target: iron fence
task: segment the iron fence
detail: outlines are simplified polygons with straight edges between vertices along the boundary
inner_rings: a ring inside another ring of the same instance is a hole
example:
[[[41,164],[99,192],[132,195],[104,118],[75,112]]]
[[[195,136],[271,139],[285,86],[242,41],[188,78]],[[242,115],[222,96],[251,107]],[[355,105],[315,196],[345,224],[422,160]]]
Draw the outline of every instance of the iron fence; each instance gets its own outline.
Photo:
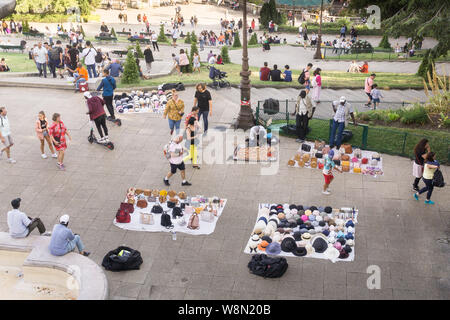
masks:
[[[323,51],[324,59],[328,57],[337,57],[338,59],[349,60],[359,60],[357,59],[366,60],[376,60],[378,59],[391,61],[392,60],[398,61],[403,60],[417,60],[423,56],[423,52],[418,52],[411,58],[408,53],[402,52],[398,53],[391,49],[382,50],[378,49],[371,52],[364,52],[364,50],[346,50],[342,48],[337,48],[337,49],[330,47],[325,47]]]
[[[345,128],[353,133],[349,141],[354,146],[366,150],[370,150],[393,155],[397,155],[413,159],[413,150],[418,141],[423,138],[427,138],[440,163],[450,165],[450,139],[423,135],[399,129],[382,127],[376,127],[364,124],[358,124],[355,126],[351,123]],[[280,100],[279,110],[275,110],[271,111],[263,107],[264,101],[258,101],[255,113],[255,118],[258,123],[266,127],[269,119],[273,120],[270,126],[272,130],[279,129],[281,134],[286,135],[291,135],[286,129],[286,125],[295,125],[296,121],[294,114],[296,101],[292,100]],[[310,130],[306,136],[307,140],[320,140],[329,141],[331,129],[332,119],[315,116],[309,121],[309,126]],[[349,101],[353,106],[366,101]],[[404,106],[408,102],[395,102]]]

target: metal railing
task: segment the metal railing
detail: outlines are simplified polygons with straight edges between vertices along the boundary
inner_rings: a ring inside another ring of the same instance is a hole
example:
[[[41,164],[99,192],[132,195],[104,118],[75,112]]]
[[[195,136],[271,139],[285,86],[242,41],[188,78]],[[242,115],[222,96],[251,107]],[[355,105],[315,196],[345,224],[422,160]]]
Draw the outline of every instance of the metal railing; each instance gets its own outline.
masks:
[[[391,49],[382,50],[378,49],[371,52],[366,52],[358,50],[348,50],[341,48],[324,47],[323,54],[325,59],[330,56],[345,60],[357,60],[359,59],[376,60],[378,59],[392,61],[390,60],[400,61],[405,60],[412,59],[416,60],[424,54],[420,51],[416,52],[414,56],[410,57],[408,53],[402,52],[398,53]],[[377,56],[381,54],[385,54],[382,56]]]
[[[423,138],[427,138],[432,149],[436,154],[436,158],[440,163],[450,165],[450,139],[423,135],[406,131],[401,129],[371,126],[364,124],[358,124],[355,126],[350,122],[346,129],[352,131],[352,136],[348,142],[354,146],[366,150],[370,150],[388,154],[406,157],[413,159],[413,150],[416,144]],[[263,107],[264,101],[258,101],[255,113],[255,120],[261,125],[266,126],[269,119],[272,119],[271,130],[279,129],[281,134],[290,136],[291,135],[287,129],[287,125],[295,125],[297,119],[293,115],[295,108],[295,101],[286,99],[287,100],[279,100],[279,109],[271,112]],[[309,122],[309,126],[310,130],[306,136],[307,140],[320,140],[329,141],[332,123],[332,119],[314,116]],[[358,102],[352,101],[348,101],[353,105]],[[406,102],[397,102],[405,106]]]

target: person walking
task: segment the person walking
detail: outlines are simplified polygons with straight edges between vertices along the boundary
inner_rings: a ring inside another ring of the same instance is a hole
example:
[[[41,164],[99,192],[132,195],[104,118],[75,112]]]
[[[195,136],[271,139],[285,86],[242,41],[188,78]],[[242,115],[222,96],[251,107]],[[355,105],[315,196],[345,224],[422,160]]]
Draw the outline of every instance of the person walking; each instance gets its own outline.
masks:
[[[314,113],[313,105],[310,98],[307,94],[305,90],[302,90],[299,95],[295,107],[295,111],[293,115],[296,116],[296,126],[298,139],[296,139],[296,143],[297,142],[303,143],[305,139],[308,132],[308,125],[309,119],[311,119]]]
[[[39,42],[37,46],[33,49],[33,58],[39,72],[39,77],[42,77],[43,74],[45,79],[46,77],[47,79],[47,72],[48,56],[48,52],[46,48],[42,46],[42,42]]]
[[[78,234],[74,234],[71,229],[68,228],[70,217],[66,213],[65,215],[61,216],[59,220],[60,223],[55,225],[53,229],[51,238],[49,246],[49,250],[52,255],[57,256],[62,256],[72,251],[76,248],[78,249],[79,253],[86,257],[90,255],[90,252],[86,251],[83,243],[80,236]]]
[[[157,49],[158,53],[160,51],[159,48],[157,40],[158,42],[158,36],[155,31],[153,31],[151,37],[151,38],[153,49],[155,52]]]
[[[2,143],[4,147],[0,150],[0,160],[4,152],[6,152],[7,158],[7,162],[12,164],[16,163],[16,160],[12,159],[10,155],[10,150],[11,148],[14,144],[13,140],[11,136],[11,132],[9,120],[7,116],[7,111],[6,107],[0,107],[0,140]]]
[[[414,149],[414,154],[415,158],[413,164],[413,175],[415,179],[413,183],[413,190],[418,192],[420,190],[418,185],[423,175],[424,169],[424,164],[427,154],[431,152],[431,150],[428,139],[422,138],[417,144]]]
[[[332,106],[334,113],[331,131],[329,140],[330,150],[335,146],[339,149],[341,145],[342,139],[342,134],[344,130],[348,123],[348,116],[350,115],[352,119],[355,126],[357,125],[354,115],[352,106],[347,102],[345,97],[343,95],[339,101],[333,101]],[[337,136],[335,135],[337,130]]]
[[[199,111],[199,120],[203,117],[203,124],[204,134],[206,134],[208,130],[208,117],[212,115],[212,98],[210,92],[206,89],[206,85],[204,83],[200,83],[196,85],[196,92],[194,98],[194,106],[198,106],[200,110]]]
[[[330,150],[328,154],[326,155],[325,156],[325,162],[323,172],[324,180],[325,180],[323,188],[322,193],[326,195],[330,195],[331,193],[329,189],[329,187],[334,178],[332,170],[334,169],[342,173],[342,170],[336,166],[336,165],[332,159],[334,155],[334,150]]]
[[[193,71],[194,73],[197,69],[198,73],[202,72],[200,70],[201,65],[200,61],[200,57],[197,52],[194,52],[193,59]]]
[[[372,97],[371,92],[373,88],[374,80],[376,76],[375,72],[374,74],[373,72],[370,76],[365,79],[365,86],[364,90],[366,94],[368,97],[368,103],[364,105],[367,107],[371,107],[373,97],[372,99]]]
[[[171,141],[169,146],[168,151],[170,155],[169,161],[170,165],[170,170],[166,177],[164,177],[163,181],[166,186],[170,186],[169,180],[171,176],[172,176],[179,170],[181,175],[182,181],[181,186],[191,186],[192,184],[187,181],[185,175],[185,164],[183,160],[183,156],[184,150],[183,146],[181,145],[183,138],[180,134]]]
[[[313,66],[313,64],[312,63],[308,63],[307,67],[304,70],[303,68],[304,77],[305,83],[304,81],[305,87],[305,88],[307,95],[310,91],[311,87],[311,80],[310,71]]]
[[[97,54],[97,51],[93,47],[90,41],[86,41],[86,48],[84,48],[81,54],[81,58],[84,58],[84,63],[86,64],[89,76],[89,78],[97,78],[98,76],[96,69],[96,63],[95,59]]]
[[[320,71],[321,73],[321,68],[316,68],[313,73],[313,78],[311,82],[311,84],[313,88],[313,101],[318,104],[319,102],[320,104],[320,97],[321,89],[322,85]]]
[[[186,142],[189,147],[189,154],[183,160],[184,162],[188,160],[192,160],[192,165],[194,169],[200,169],[200,168],[197,163],[197,154],[198,136],[198,132],[196,124],[196,118],[193,116],[191,116],[188,121],[188,124],[185,131],[186,137]]]
[[[151,70],[151,65],[154,60],[153,54],[149,44],[147,46],[143,53],[145,58],[146,66],[146,68],[149,75]]]
[[[16,198],[11,201],[11,205],[13,209],[7,213],[7,222],[9,229],[9,233],[12,238],[24,238],[29,236],[33,230],[37,228],[41,236],[48,236],[51,234],[47,232],[46,233],[46,229],[40,218],[33,218],[29,217],[23,212],[19,210],[21,202],[21,198]]]
[[[59,113],[54,113],[52,118],[53,122],[51,126],[48,128],[51,139],[53,143],[58,154],[57,161],[58,159],[57,165],[60,170],[65,170],[65,165],[62,163],[64,162],[65,150],[67,149],[67,145],[65,136],[67,135],[70,141],[72,140],[68,130],[64,124],[61,120],[61,117]]]
[[[60,40],[57,40],[55,46],[49,50],[48,57],[49,55],[49,69],[53,76],[53,78],[57,78],[56,71],[57,69],[61,79],[63,79],[64,78],[62,72],[64,67],[63,64],[63,51]]]
[[[178,92],[173,88],[171,92],[172,96],[168,101],[165,108],[163,116],[164,120],[168,117],[169,126],[170,130],[170,135],[172,135],[175,128],[176,134],[180,133],[179,132],[181,120],[184,114],[184,100],[179,99]]]
[[[113,120],[117,118],[115,118],[113,102],[114,91],[116,88],[116,81],[111,75],[110,77],[109,71],[105,69],[103,72],[103,78],[99,85],[97,89],[97,91],[99,91],[103,90],[102,96],[105,103],[110,114],[109,120]]]
[[[185,49],[180,49],[179,59],[179,63],[181,75],[184,73],[188,73],[189,59],[187,56],[187,55],[184,50]]]
[[[40,141],[41,158],[46,159],[49,157],[45,154],[44,147],[45,149],[45,141],[47,141],[48,146],[51,152],[51,156],[54,158],[57,158],[57,154],[56,154],[49,135],[48,128],[49,124],[45,114],[44,111],[40,111],[38,115],[38,119],[36,121],[35,125],[35,129],[37,136]]]
[[[108,130],[106,123],[106,114],[104,109],[105,101],[101,98],[97,96],[92,96],[90,92],[85,92],[84,95],[88,109],[87,113],[90,117],[90,120],[94,122],[98,131],[100,138],[97,142],[104,143],[109,143]]]
[[[431,197],[434,188],[433,181],[434,174],[440,166],[439,162],[435,158],[435,152],[427,152],[424,163],[424,169],[422,179],[426,186],[414,194],[414,198],[419,201],[419,195],[425,192],[427,192],[425,204],[435,204],[435,202],[431,201]]]
[[[377,84],[373,84],[372,86],[371,95],[370,93],[373,103],[373,110],[376,110],[380,103],[380,98],[384,98],[384,97],[379,89]]]

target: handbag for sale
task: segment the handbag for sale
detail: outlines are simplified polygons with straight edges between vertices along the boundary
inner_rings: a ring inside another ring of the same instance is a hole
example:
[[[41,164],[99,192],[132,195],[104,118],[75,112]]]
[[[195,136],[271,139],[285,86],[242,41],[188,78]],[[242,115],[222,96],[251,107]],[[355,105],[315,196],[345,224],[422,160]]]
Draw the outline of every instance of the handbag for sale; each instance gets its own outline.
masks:
[[[315,158],[311,159],[311,163],[310,164],[311,168],[317,168],[317,160],[318,159]]]
[[[372,159],[370,163],[372,167],[373,166],[377,166],[378,164],[378,160],[376,159]]]
[[[361,168],[357,167],[354,167],[353,169],[354,173],[361,173]]]
[[[183,191],[182,191],[178,193],[178,197],[183,200],[185,200],[187,197],[186,193]]]
[[[119,223],[130,223],[131,219],[131,217],[128,211],[122,210],[119,209],[116,214],[116,222]]]
[[[291,159],[288,161],[288,166],[294,166],[295,165],[295,161]]]
[[[143,193],[145,191],[141,189],[136,189],[135,191],[135,195],[139,195]]]
[[[341,165],[343,166],[347,166],[350,167],[350,162],[348,161],[341,161]]]
[[[339,160],[334,160],[332,161],[336,164],[335,165],[339,166],[341,163],[341,161]]]
[[[296,153],[294,157],[294,160],[298,162],[301,160],[301,153]]]
[[[129,212],[129,213],[133,213],[134,211],[134,206],[132,204],[128,203],[121,202],[119,210],[123,210]]]
[[[325,155],[327,155],[329,153],[330,149],[328,146],[325,146],[322,150],[322,154]]]
[[[349,161],[350,160],[350,156],[346,154],[345,154],[341,156],[341,160],[344,161]]]
[[[319,152],[317,153],[315,153],[315,157],[319,159],[322,158],[323,158],[323,154]]]
[[[358,158],[359,159],[362,157],[362,153],[360,149],[358,149],[358,148],[354,150],[354,156]]]
[[[322,151],[325,146],[325,142],[323,141],[321,141],[315,140],[315,143],[314,148],[319,151]]]
[[[379,153],[375,152],[372,154],[372,159],[373,159],[380,161],[381,159],[381,155],[380,157]]]
[[[303,155],[302,160],[305,164],[306,163],[310,160],[310,155],[306,153],[306,154]]]
[[[298,164],[300,167],[304,167],[305,163],[304,164],[303,160],[299,160],[301,161],[298,161]]]
[[[154,224],[154,218],[153,214],[149,213],[142,213],[141,211],[140,216],[140,222],[141,224],[152,225]]]
[[[168,197],[167,196],[167,191],[163,189],[164,190],[160,190],[159,195],[160,196]]]
[[[128,203],[134,205],[135,204],[135,200],[133,196],[132,198],[128,198],[127,201]]]
[[[156,190],[152,190],[151,194],[153,195],[151,196],[158,197],[159,195],[159,190],[155,189]]]
[[[342,171],[345,172],[349,172],[350,171],[350,167],[346,165],[342,165]]]
[[[178,219],[177,220],[177,224],[180,226],[186,226],[187,223],[185,217],[183,216]]]
[[[352,154],[353,150],[352,151],[352,146],[349,144],[342,144],[341,147],[344,148],[346,154]]]
[[[301,150],[306,152],[310,152],[311,150],[311,146],[308,144],[303,143],[301,147]]]
[[[202,211],[200,214],[200,220],[203,221],[208,222],[210,223],[214,221],[214,216],[212,212],[206,211]]]
[[[192,206],[188,205],[186,205],[184,210],[185,214],[189,215],[193,213],[194,211]]]
[[[145,199],[141,199],[139,200],[138,200],[136,205],[137,207],[142,209],[147,208],[148,204],[146,200]]]
[[[143,194],[147,197],[151,196],[151,190],[149,189],[144,189],[143,192]]]
[[[162,203],[166,202],[167,198],[166,196],[161,195],[158,197],[158,201],[161,203]]]
[[[172,198],[176,196],[177,194],[175,191],[171,190],[169,191],[168,191],[167,195]]]
[[[149,196],[148,198],[148,202],[156,202],[157,200],[157,198],[153,196]]]
[[[319,169],[323,169],[324,168],[324,164],[322,163],[318,163],[318,167]]]
[[[362,158],[361,163],[364,164],[368,164],[368,158]]]
[[[160,214],[163,212],[163,208],[158,204],[156,204],[152,207],[151,212],[151,213]]]

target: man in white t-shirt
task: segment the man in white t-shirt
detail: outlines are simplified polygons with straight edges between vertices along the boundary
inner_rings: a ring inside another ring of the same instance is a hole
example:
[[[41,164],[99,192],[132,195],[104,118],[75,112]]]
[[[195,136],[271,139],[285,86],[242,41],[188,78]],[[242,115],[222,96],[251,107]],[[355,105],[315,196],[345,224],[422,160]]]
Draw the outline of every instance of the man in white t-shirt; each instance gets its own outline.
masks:
[[[33,58],[36,64],[37,68],[39,72],[39,77],[41,77],[43,73],[46,79],[47,77],[47,71],[48,57],[48,53],[47,49],[43,47],[41,42],[39,42],[37,46],[33,50]]]
[[[174,28],[172,32],[172,37],[173,41],[172,45],[175,47],[177,46],[178,30],[177,28]]]
[[[11,132],[10,127],[9,120],[7,116],[7,111],[5,107],[0,107],[0,141],[4,146],[0,151],[0,160],[3,153],[4,152],[6,152],[7,156],[7,161],[12,164],[17,162],[15,160],[10,157],[10,148],[14,145],[13,140],[11,136]]]
[[[212,65],[216,64],[216,60],[217,62],[216,58],[217,56],[218,55],[214,54],[209,58],[208,62],[211,66]]]
[[[97,54],[97,52],[93,47],[90,41],[86,41],[86,48],[82,50],[81,57],[82,59],[84,56],[84,63],[86,64],[89,76],[89,78],[97,78],[98,76],[96,69],[96,65],[95,58]]]
[[[10,236],[14,238],[24,238],[28,236],[35,228],[38,228],[40,234],[45,236],[49,236],[50,234],[46,232],[46,228],[42,222],[39,218],[30,218],[24,213],[19,210],[20,206],[21,198],[11,200],[11,204],[14,209],[7,213],[7,222],[9,229]]]
[[[191,184],[186,180],[185,173],[185,164],[183,158],[184,148],[182,144],[181,144],[183,140],[183,136],[179,135],[174,138],[170,143],[168,152],[170,153],[170,157],[169,161],[171,169],[167,176],[162,180],[166,186],[170,186],[169,178],[175,174],[177,170],[179,170],[182,178],[182,186],[190,186]]]

